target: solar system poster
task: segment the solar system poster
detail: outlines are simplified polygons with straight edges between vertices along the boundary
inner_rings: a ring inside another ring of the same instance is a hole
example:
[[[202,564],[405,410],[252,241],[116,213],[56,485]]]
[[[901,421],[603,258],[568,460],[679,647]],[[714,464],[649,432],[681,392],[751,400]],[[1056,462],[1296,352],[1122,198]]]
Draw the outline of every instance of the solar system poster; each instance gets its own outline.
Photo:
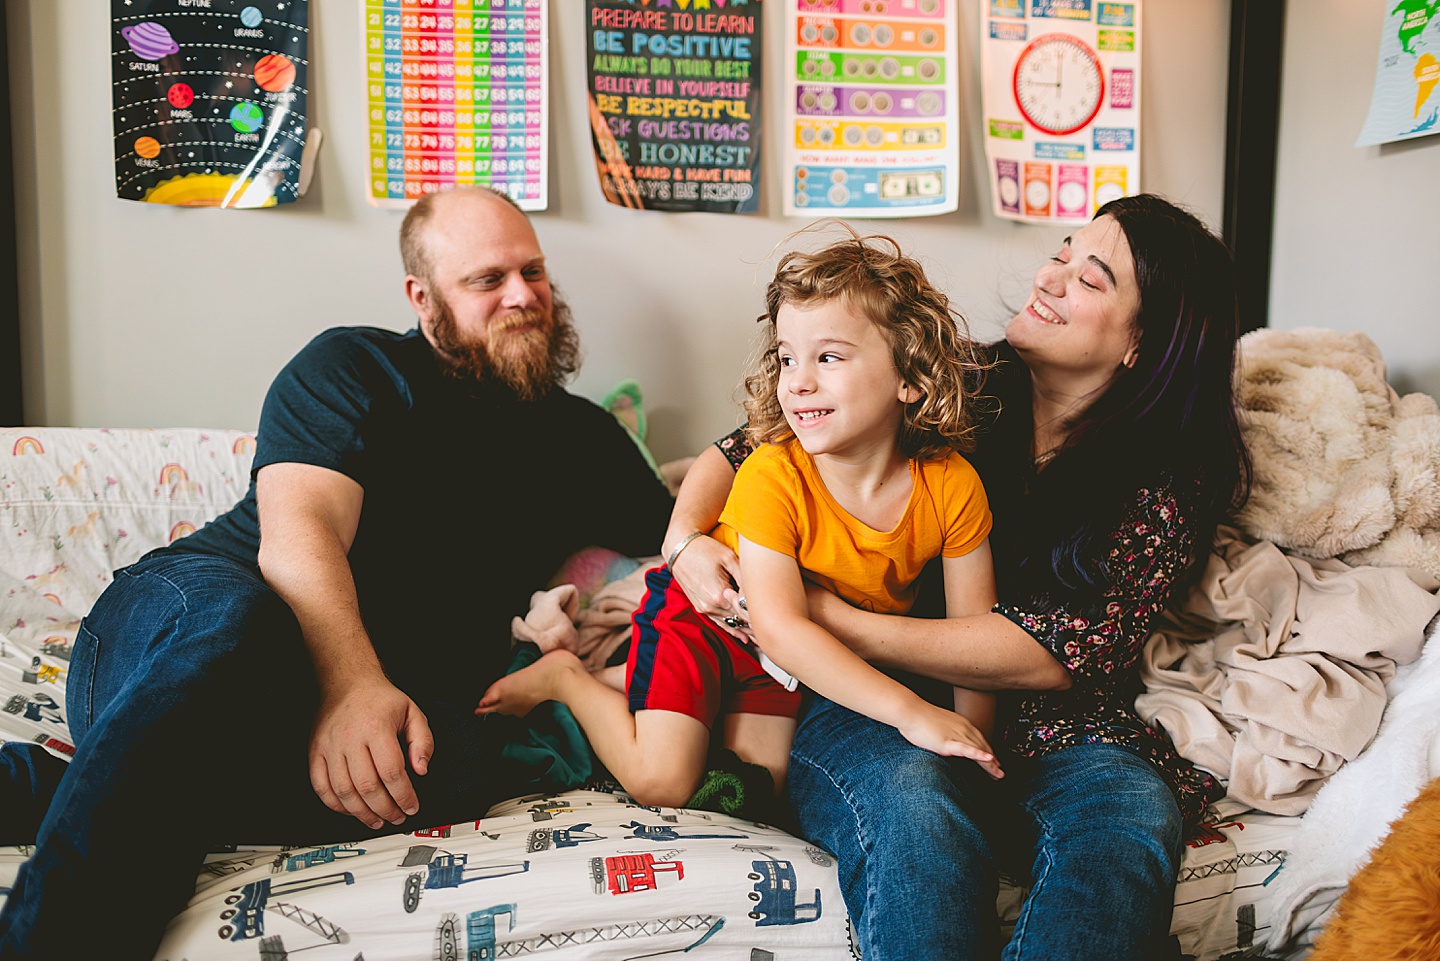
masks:
[[[377,207],[406,207],[425,194],[459,185],[482,185],[506,193],[525,211],[547,208],[548,16],[545,0],[359,0],[363,13],[369,136],[368,202]]]
[[[300,193],[301,156],[305,143],[307,98],[308,0],[112,0],[112,84],[117,194],[123,199],[171,205],[252,208],[293,202]]]
[[[608,202],[637,209],[747,213],[757,212],[761,127],[762,3],[752,0],[586,0],[589,111],[592,139],[601,189]]]
[[[1140,191],[1141,0],[983,0],[979,6],[982,51],[983,127],[986,149],[986,176],[991,188],[993,214],[1001,218],[1033,223],[1084,223],[1105,202]]]

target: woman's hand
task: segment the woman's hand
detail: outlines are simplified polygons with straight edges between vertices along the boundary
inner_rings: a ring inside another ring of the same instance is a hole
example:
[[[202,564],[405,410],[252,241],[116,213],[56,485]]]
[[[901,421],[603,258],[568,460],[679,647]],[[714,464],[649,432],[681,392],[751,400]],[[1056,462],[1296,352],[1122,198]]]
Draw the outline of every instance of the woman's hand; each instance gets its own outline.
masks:
[[[941,755],[971,758],[993,778],[998,779],[1004,775],[986,739],[970,721],[954,712],[937,707],[917,698],[914,719],[896,727],[911,744]]]
[[[748,614],[743,606],[739,563],[737,555],[723,544],[707,535],[702,535],[686,545],[670,571],[696,610],[711,619],[722,630],[743,642],[752,642]]]

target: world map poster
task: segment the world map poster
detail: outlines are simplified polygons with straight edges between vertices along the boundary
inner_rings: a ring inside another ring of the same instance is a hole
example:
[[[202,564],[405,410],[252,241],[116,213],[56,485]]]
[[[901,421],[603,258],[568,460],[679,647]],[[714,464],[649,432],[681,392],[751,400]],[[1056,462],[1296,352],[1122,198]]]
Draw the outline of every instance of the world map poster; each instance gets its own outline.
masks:
[[[292,202],[303,193],[306,132],[308,53],[308,0],[111,0],[111,50],[114,148],[117,193],[122,199],[170,205],[254,208]]]
[[[1364,146],[1409,139],[1440,132],[1440,21],[1440,0],[1399,0],[1393,4],[1387,0],[1387,10],[1382,27],[1379,58],[1371,104],[1366,121],[1355,146]]]

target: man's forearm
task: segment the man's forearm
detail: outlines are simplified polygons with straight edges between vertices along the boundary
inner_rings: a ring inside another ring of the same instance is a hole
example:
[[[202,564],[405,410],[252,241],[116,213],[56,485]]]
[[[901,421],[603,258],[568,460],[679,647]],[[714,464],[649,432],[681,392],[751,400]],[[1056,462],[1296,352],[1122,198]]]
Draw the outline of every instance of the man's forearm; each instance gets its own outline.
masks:
[[[353,578],[342,544],[322,529],[308,532],[289,532],[285,535],[267,539],[261,551],[261,569],[266,581],[296,614],[323,693],[359,681],[385,676],[361,617]]]

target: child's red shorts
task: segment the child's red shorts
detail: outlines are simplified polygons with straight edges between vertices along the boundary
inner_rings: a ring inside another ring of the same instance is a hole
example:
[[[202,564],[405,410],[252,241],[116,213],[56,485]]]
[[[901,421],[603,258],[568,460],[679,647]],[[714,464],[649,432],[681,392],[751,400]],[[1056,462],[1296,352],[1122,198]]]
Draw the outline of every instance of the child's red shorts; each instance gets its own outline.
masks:
[[[742,644],[695,610],[667,567],[658,567],[645,573],[647,592],[633,618],[632,642],[627,663],[626,684],[630,710],[667,710],[691,716],[710,728],[718,714],[744,713],[788,717],[797,716],[801,694],[786,690],[763,670],[753,647]]]

